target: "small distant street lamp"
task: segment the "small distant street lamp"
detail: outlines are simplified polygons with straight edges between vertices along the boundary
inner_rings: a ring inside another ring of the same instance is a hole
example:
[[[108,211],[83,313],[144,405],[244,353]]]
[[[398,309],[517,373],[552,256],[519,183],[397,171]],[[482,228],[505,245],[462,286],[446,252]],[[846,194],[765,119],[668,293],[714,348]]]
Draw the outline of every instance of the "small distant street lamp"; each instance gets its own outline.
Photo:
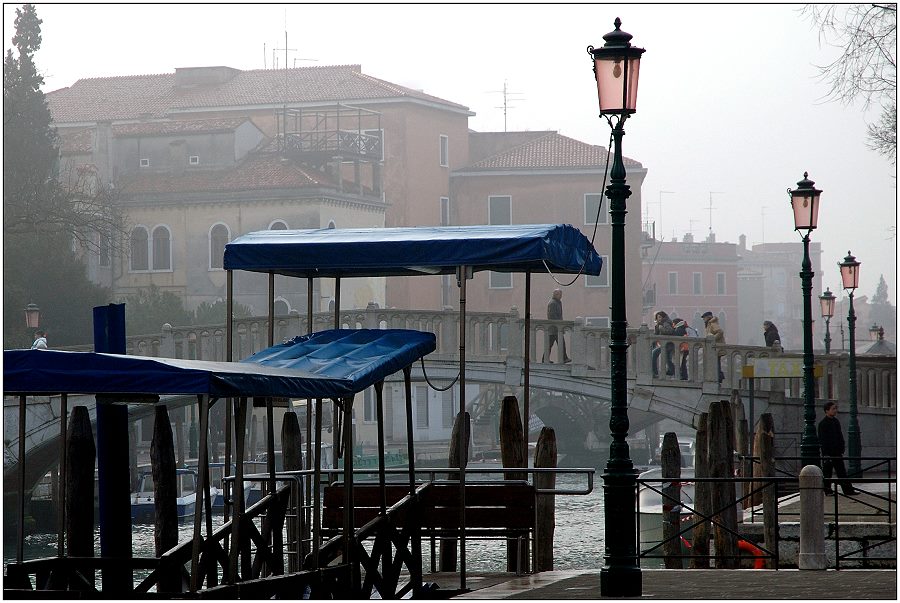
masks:
[[[875,322],[869,329],[870,341],[878,341],[879,339],[883,339],[883,327],[879,327]]]
[[[848,377],[850,413],[850,420],[848,428],[848,445],[849,467],[851,475],[858,475],[860,471],[861,436],[858,417],[857,400],[857,381],[855,350],[855,327],[856,317],[853,304],[854,293],[859,283],[859,269],[860,263],[849,251],[844,261],[839,263],[843,287],[849,296],[849,312],[848,316],[849,338],[849,373]]]
[[[826,331],[824,340],[825,346],[825,353],[829,355],[831,342],[830,329],[830,320],[834,314],[835,297],[828,287],[825,292],[819,296],[821,312],[821,316],[825,319]]]
[[[800,275],[803,300],[803,339],[804,427],[801,439],[800,452],[802,465],[819,465],[820,450],[815,425],[816,412],[815,407],[814,357],[813,348],[813,330],[811,304],[812,278],[814,274],[811,268],[809,249],[810,233],[816,228],[821,190],[814,188],[815,183],[808,179],[808,173],[804,172],[804,178],[797,183],[797,188],[793,190],[788,189],[794,216],[795,231],[807,231],[802,236],[804,253]]]
[[[34,329],[39,327],[40,315],[40,309],[35,303],[28,303],[24,310],[27,329]]]
[[[640,596],[642,592],[641,571],[637,562],[636,531],[636,489],[637,473],[630,458],[626,438],[629,427],[627,408],[627,329],[625,283],[625,229],[626,199],[632,194],[626,180],[622,149],[623,125],[628,116],[635,113],[640,60],[644,49],[631,46],[632,35],[620,30],[621,20],[617,17],[614,22],[615,30],[603,36],[605,43],[600,49],[589,45],[587,50],[592,59],[599,100],[600,116],[605,116],[612,131],[614,154],[606,195],[609,200],[611,232],[611,296],[610,345],[611,397],[610,428],[612,439],[608,461],[603,476],[605,523],[605,563],[601,570],[601,595],[608,597]]]

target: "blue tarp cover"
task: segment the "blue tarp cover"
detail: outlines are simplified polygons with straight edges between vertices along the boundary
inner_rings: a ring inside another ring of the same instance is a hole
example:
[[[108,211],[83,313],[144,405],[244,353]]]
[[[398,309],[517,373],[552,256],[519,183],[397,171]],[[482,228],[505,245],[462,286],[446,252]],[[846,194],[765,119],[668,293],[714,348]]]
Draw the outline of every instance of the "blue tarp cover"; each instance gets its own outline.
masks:
[[[264,350],[241,362],[219,362],[52,350],[4,350],[4,394],[99,393],[122,394],[206,394],[214,397],[266,396],[316,398],[340,397],[357,393],[436,349],[434,334],[410,330],[332,330],[313,334]]]
[[[403,276],[434,274],[454,274],[457,266],[470,266],[474,269],[507,272],[543,271],[547,269],[559,273],[601,274],[601,259],[589,241],[580,230],[570,225],[493,225],[429,227],[289,230],[272,230],[247,233],[225,245],[224,269],[266,272],[298,277],[336,277]]]

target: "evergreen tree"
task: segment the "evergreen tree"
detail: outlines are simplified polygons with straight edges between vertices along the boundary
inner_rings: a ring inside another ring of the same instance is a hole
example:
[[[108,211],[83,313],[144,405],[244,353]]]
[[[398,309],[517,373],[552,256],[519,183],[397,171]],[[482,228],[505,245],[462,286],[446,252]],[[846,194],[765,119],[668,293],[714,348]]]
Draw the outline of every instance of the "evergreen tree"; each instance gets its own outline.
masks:
[[[871,303],[875,305],[883,305],[888,304],[888,288],[882,273],[876,289],[876,291],[872,298]]]
[[[41,22],[33,5],[27,4],[16,10],[15,34],[11,40],[16,50],[8,49],[4,61],[4,163],[3,172],[4,311],[3,332],[5,348],[30,346],[33,334],[25,328],[23,309],[27,303],[36,303],[41,308],[41,327],[48,329],[50,345],[89,344],[92,340],[92,307],[109,302],[109,292],[89,281],[83,264],[74,251],[73,241],[95,241],[97,232],[119,219],[111,209],[112,197],[94,180],[60,178],[57,134],[51,123],[51,115],[42,91],[43,79],[34,62],[34,56],[41,44]],[[62,181],[83,185],[75,190],[63,185]]]

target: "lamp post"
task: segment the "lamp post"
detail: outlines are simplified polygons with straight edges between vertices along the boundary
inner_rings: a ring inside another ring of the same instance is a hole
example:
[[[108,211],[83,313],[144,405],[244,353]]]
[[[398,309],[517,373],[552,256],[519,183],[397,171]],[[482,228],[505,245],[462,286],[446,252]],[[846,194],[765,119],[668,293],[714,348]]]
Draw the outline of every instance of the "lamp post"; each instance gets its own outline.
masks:
[[[803,302],[803,340],[804,426],[801,438],[800,451],[802,465],[819,465],[820,448],[815,426],[816,411],[815,406],[814,356],[813,349],[813,333],[811,303],[812,280],[813,274],[809,253],[809,245],[810,235],[817,225],[819,198],[822,191],[815,188],[815,183],[808,179],[808,173],[804,172],[804,178],[797,183],[797,188],[793,190],[788,189],[794,216],[795,231],[807,231],[802,236],[804,254],[800,273]]]
[[[621,20],[615,18],[615,30],[603,36],[605,43],[600,49],[589,45],[587,50],[592,59],[599,100],[600,116],[605,116],[612,130],[614,153],[606,195],[609,200],[611,231],[611,326],[610,349],[611,394],[610,429],[612,439],[608,461],[602,477],[604,481],[605,536],[605,563],[601,570],[601,595],[608,597],[641,596],[641,571],[637,562],[636,533],[636,471],[629,456],[629,448],[626,441],[629,425],[627,410],[627,329],[625,283],[625,228],[626,200],[631,193],[626,177],[622,151],[623,125],[628,116],[635,113],[640,59],[644,49],[631,46],[632,35],[620,30]]]
[[[32,329],[37,329],[40,325],[40,309],[35,303],[28,303],[24,309],[25,315],[26,326],[28,333],[26,336],[26,345],[31,345],[34,340]]]
[[[821,312],[822,317],[825,319],[826,331],[824,340],[825,346],[825,353],[829,355],[831,342],[830,329],[830,320],[834,314],[835,297],[828,287],[825,292],[819,296]]]
[[[859,283],[859,268],[860,264],[848,250],[848,255],[839,264],[843,287],[849,296],[849,312],[848,316],[849,338],[849,373],[848,378],[850,414],[850,420],[848,428],[848,445],[849,467],[851,475],[858,475],[860,471],[861,434],[858,420],[855,345],[855,327],[856,317],[853,304],[854,293]]]

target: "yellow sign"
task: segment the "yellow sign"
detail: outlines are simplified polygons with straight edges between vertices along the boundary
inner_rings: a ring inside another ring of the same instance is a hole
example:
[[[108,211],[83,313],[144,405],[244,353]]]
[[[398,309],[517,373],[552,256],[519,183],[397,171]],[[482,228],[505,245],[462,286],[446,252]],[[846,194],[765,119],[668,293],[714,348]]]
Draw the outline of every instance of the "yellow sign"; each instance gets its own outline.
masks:
[[[798,358],[760,358],[754,360],[754,364],[746,365],[742,367],[742,377],[747,378],[799,378],[803,377],[803,360]],[[821,365],[814,365],[813,370],[814,377],[822,377],[823,370]]]

